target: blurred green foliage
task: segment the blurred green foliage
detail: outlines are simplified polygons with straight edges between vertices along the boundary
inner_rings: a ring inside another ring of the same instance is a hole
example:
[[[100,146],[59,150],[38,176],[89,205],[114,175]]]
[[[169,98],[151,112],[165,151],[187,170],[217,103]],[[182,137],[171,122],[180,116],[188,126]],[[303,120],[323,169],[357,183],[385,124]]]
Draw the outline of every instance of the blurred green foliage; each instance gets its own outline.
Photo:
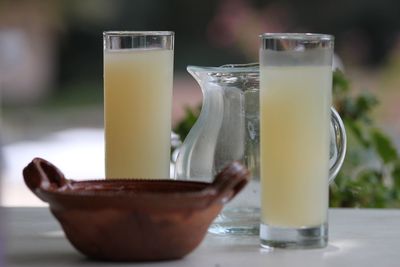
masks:
[[[341,71],[336,70],[333,75],[333,87],[334,105],[343,120],[347,133],[347,151],[345,160],[341,170],[335,180],[330,186],[330,205],[333,207],[353,207],[376,208],[400,208],[400,159],[397,151],[391,139],[380,129],[372,118],[371,113],[378,104],[378,100],[373,94],[366,92],[355,95],[351,89],[350,82]],[[200,112],[200,108],[191,109],[187,107],[186,116],[173,130],[184,139],[195,122]]]
[[[179,122],[175,127],[173,130],[175,133],[179,135],[182,141],[184,140],[192,127],[195,123],[200,113],[201,107],[202,106],[196,107],[198,108],[193,109],[189,107],[186,107],[184,119]]]
[[[343,73],[339,71],[335,71],[333,77],[333,85],[334,105],[342,118],[346,127],[348,143],[346,158],[343,166],[337,177],[330,187],[330,205],[333,207],[354,207],[377,208],[396,208],[400,207],[400,161],[398,153],[391,139],[378,127],[376,123],[371,117],[371,113],[378,103],[377,98],[370,93],[366,92],[354,95],[351,89],[350,83]]]

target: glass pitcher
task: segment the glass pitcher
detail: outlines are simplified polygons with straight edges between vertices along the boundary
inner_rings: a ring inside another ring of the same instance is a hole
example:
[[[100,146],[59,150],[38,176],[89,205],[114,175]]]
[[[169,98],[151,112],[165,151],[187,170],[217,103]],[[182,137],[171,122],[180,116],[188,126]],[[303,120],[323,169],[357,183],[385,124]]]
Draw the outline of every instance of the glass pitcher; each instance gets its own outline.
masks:
[[[241,193],[226,206],[211,226],[209,232],[219,234],[258,234],[260,218],[259,141],[259,64],[233,64],[219,67],[210,67],[188,66],[187,70],[196,80],[200,86],[203,94],[203,102],[201,112],[197,121],[190,131],[180,148],[175,167],[175,179],[181,180],[183,179],[206,182],[211,182],[213,177],[231,161],[236,160],[245,164],[252,174],[251,181]],[[331,116],[330,181],[335,178],[343,162],[346,149],[346,136],[343,123],[336,111],[332,108]]]

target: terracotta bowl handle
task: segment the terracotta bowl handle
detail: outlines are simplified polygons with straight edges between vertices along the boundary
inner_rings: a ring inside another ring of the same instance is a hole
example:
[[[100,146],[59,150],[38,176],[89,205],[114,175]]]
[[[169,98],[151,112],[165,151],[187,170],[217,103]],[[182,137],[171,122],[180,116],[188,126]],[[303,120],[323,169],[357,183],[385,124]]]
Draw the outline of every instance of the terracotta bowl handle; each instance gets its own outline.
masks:
[[[216,197],[214,198],[212,202],[219,201],[225,203],[231,200],[236,194],[240,192],[242,188],[246,185],[250,177],[250,173],[247,168],[235,160],[226,167],[215,177],[214,181],[210,186],[217,191]]]
[[[34,158],[30,164],[24,168],[23,173],[24,180],[26,184],[30,189],[30,190],[41,198],[42,198],[38,193],[38,189],[49,191],[55,191],[61,187],[68,186],[68,181],[63,174],[59,169],[49,162],[43,159],[39,158]]]

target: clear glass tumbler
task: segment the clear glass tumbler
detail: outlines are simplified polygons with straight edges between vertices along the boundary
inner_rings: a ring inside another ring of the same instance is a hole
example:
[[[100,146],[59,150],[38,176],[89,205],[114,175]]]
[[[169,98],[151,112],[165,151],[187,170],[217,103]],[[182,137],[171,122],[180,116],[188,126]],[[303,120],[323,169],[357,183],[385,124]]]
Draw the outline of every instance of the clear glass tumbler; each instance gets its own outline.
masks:
[[[260,173],[261,181],[261,219],[260,232],[261,246],[266,247],[313,248],[326,246],[328,239],[328,194],[330,158],[330,130],[332,87],[332,62],[334,42],[334,36],[319,34],[276,33],[272,34],[261,34],[260,61]]]
[[[104,98],[105,120],[105,142],[106,178],[169,178],[170,156],[171,117],[173,74],[174,32],[104,32]]]

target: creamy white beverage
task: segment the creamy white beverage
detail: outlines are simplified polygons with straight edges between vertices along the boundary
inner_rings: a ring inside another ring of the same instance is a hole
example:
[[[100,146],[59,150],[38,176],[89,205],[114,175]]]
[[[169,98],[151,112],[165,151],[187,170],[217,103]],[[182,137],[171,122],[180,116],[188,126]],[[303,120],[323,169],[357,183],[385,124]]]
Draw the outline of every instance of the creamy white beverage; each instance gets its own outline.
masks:
[[[261,66],[260,97],[260,128],[261,156],[262,223],[271,226],[296,228],[318,226],[326,222],[328,202],[329,146],[329,134],[332,76],[331,65],[300,65],[298,66]]]
[[[169,178],[171,117],[173,65],[173,50],[163,49],[126,49],[122,50],[104,51],[104,80],[105,122],[106,178]]]

